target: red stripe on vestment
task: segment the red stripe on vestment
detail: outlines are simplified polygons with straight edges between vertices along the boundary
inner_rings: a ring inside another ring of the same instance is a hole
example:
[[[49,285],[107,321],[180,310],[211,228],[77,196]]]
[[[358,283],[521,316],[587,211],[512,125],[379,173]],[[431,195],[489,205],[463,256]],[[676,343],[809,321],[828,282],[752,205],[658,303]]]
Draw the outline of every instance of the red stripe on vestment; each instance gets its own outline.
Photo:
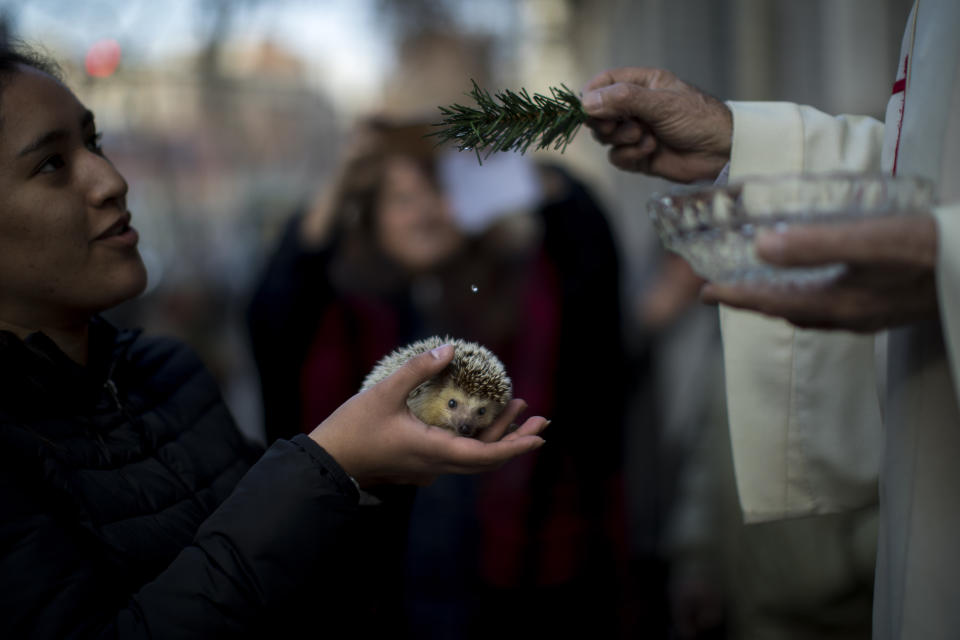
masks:
[[[900,142],[902,134],[902,130],[904,115],[906,94],[905,93],[909,54],[904,56],[904,77],[894,83],[893,92],[895,94],[901,91],[904,93],[903,100],[901,104],[897,133],[897,138],[895,147],[892,171],[892,175],[896,175]]]

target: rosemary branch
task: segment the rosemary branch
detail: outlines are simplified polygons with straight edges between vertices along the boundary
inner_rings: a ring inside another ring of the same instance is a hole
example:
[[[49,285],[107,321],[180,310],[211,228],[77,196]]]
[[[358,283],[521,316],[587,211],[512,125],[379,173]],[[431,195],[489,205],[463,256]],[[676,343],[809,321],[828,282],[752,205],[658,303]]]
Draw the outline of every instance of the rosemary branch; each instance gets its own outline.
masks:
[[[555,148],[563,152],[587,117],[576,94],[563,84],[560,89],[550,87],[551,97],[536,93],[532,97],[524,88],[517,92],[506,90],[493,96],[473,82],[473,89],[468,95],[475,100],[477,107],[456,104],[439,108],[444,120],[434,125],[445,128],[428,135],[440,137],[438,144],[453,140],[459,150],[475,150],[481,164],[480,151],[486,150],[485,158],[494,152],[514,150],[524,154],[535,143],[535,149]]]

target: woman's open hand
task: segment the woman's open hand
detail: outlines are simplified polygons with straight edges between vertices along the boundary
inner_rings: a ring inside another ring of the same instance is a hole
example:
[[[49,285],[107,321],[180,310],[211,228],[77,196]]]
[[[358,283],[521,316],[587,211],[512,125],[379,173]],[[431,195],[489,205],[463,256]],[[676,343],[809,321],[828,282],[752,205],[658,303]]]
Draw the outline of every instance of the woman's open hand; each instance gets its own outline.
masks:
[[[512,400],[495,422],[476,439],[461,437],[450,431],[424,424],[407,408],[406,399],[411,390],[446,367],[453,358],[454,347],[446,345],[413,358],[391,375],[373,387],[352,397],[311,432],[310,437],[331,454],[346,471],[363,485],[386,481],[428,484],[436,475],[448,473],[474,473],[495,469],[512,458],[540,447],[545,441],[538,435],[549,422],[541,416],[528,418],[515,432],[507,433],[509,426],[526,407],[526,403],[518,399]]]

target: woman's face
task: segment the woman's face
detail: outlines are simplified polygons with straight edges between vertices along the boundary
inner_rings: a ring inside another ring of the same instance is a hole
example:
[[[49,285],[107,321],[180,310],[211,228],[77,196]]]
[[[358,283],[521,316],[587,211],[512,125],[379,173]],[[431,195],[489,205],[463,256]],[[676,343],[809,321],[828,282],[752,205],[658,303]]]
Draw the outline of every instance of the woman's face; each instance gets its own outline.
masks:
[[[126,207],[127,183],[100,150],[93,115],[63,85],[46,74],[25,66],[5,80],[0,98],[0,320],[25,328],[60,326],[84,321],[92,314],[111,307],[140,293],[146,284],[146,273],[137,248],[138,235],[129,225],[130,215]]]
[[[409,159],[398,157],[387,161],[384,182],[377,205],[377,240],[383,252],[409,271],[421,271],[436,266],[452,255],[462,245],[463,237],[456,225],[446,201],[417,164]]]

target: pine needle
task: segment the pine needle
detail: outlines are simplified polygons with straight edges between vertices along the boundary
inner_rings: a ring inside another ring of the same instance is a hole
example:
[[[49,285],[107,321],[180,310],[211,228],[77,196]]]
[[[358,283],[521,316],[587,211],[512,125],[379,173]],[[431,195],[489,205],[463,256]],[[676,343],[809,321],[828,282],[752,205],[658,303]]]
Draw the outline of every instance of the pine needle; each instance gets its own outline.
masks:
[[[480,151],[486,151],[484,158],[497,151],[518,151],[524,154],[532,145],[536,149],[552,148],[563,152],[587,117],[576,94],[563,84],[561,89],[550,87],[550,97],[538,93],[531,96],[524,88],[517,92],[506,90],[493,96],[473,82],[473,89],[468,95],[473,98],[477,106],[473,107],[456,104],[439,108],[444,120],[434,126],[446,128],[428,135],[439,137],[438,145],[452,140],[460,150],[474,150],[481,164]]]

